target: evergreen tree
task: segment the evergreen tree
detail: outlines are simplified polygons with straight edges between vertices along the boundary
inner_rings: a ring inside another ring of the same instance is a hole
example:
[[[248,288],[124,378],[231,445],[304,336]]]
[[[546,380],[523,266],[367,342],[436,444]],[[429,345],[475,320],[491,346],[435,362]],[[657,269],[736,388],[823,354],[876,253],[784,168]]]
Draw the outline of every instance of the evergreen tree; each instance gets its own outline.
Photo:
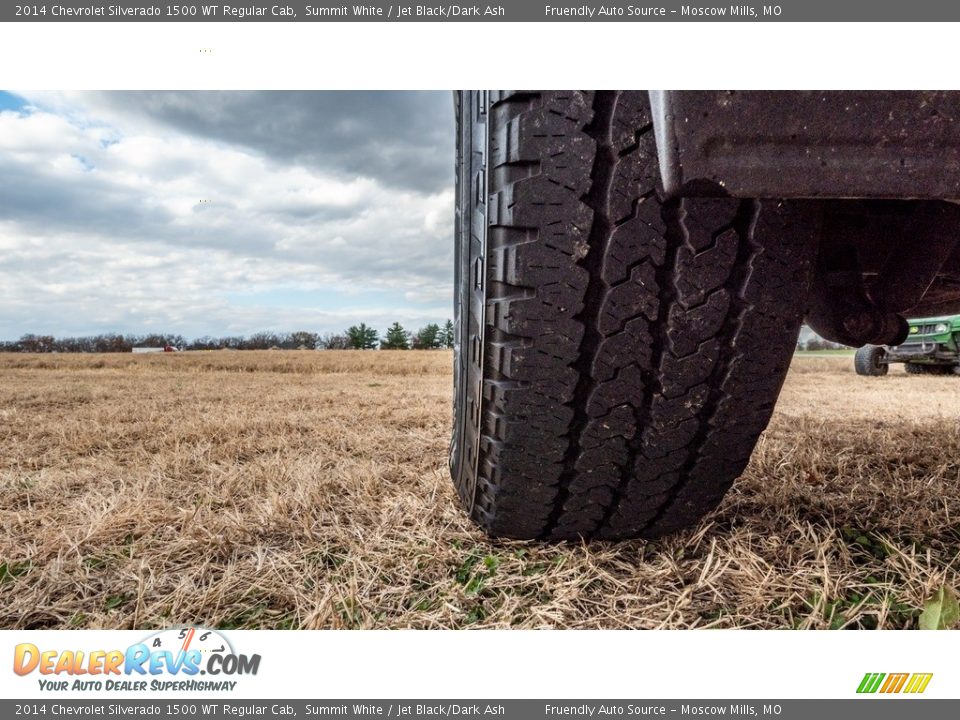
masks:
[[[377,331],[373,328],[366,326],[364,322],[357,326],[352,326],[346,330],[346,334],[349,340],[350,347],[354,349],[374,349],[377,347],[379,340]]]
[[[414,349],[435,349],[441,347],[439,340],[440,328],[437,324],[429,324],[419,330],[413,341],[413,345]]]
[[[455,340],[454,333],[454,326],[452,320],[448,319],[441,330],[438,337],[439,346],[445,348],[450,349],[454,347]]]
[[[396,321],[387,331],[384,339],[380,345],[380,349],[385,349],[406,350],[410,348],[409,333]]]

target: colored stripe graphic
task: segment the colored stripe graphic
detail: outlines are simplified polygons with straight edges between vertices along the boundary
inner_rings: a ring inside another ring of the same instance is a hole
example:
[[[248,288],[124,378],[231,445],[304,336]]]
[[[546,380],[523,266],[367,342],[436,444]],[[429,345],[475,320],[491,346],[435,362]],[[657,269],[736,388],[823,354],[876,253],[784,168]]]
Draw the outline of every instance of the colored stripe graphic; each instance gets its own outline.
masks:
[[[933,673],[914,673],[907,687],[904,692],[909,693],[923,693],[932,678]]]
[[[893,673],[888,675],[886,680],[880,690],[881,693],[899,693],[909,676],[909,673]]]
[[[859,694],[872,694],[878,692],[882,694],[894,694],[903,693],[916,694],[923,693],[933,677],[933,673],[866,673],[855,691]]]
[[[872,693],[876,692],[885,676],[885,673],[866,673],[857,690],[857,693]]]

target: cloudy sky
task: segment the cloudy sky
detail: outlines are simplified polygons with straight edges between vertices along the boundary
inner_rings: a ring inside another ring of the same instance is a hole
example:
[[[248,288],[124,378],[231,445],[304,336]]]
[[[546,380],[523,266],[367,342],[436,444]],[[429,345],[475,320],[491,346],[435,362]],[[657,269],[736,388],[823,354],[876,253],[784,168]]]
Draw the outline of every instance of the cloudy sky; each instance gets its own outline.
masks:
[[[451,316],[454,155],[453,102],[448,93],[377,92],[229,93],[36,93],[0,92],[0,339],[14,339],[27,332],[64,336],[114,332],[172,331],[189,337],[307,329],[327,333],[363,320],[382,330],[396,319],[410,329]]]

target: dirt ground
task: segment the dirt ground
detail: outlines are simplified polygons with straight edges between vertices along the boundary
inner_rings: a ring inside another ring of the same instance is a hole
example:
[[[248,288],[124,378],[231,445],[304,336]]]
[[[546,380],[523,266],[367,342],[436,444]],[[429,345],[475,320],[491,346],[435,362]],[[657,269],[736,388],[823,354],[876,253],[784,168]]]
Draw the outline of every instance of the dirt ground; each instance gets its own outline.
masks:
[[[907,376],[899,367],[884,378],[858,378],[849,358],[796,358],[773,420],[745,474],[715,513],[695,531],[656,542],[568,545],[489,541],[461,515],[445,468],[451,398],[450,355],[445,352],[223,352],[152,356],[0,356],[0,628],[153,628],[187,623],[222,628],[648,628],[731,627],[782,628],[913,628],[925,600],[943,585],[960,585],[960,377]]]

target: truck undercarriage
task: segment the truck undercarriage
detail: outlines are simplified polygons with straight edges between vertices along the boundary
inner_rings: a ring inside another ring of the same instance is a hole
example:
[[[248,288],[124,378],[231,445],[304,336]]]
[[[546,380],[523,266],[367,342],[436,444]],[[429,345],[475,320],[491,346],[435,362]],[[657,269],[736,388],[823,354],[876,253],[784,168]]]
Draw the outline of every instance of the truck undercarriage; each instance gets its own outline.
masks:
[[[960,208],[953,203],[960,197],[960,93],[915,91],[893,92],[781,92],[651,91],[651,106],[664,192],[672,196],[702,195],[817,200],[803,203],[811,224],[819,227],[819,252],[807,321],[822,337],[848,345],[896,344],[906,339],[905,315],[922,316],[960,313]]]

